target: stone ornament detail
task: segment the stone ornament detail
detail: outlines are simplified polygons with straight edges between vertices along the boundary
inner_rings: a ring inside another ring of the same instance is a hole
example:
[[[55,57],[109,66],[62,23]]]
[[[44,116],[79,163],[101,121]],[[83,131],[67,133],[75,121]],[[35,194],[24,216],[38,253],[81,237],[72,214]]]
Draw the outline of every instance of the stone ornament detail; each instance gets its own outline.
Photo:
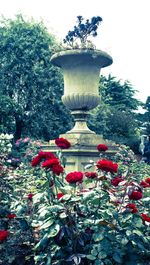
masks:
[[[66,95],[62,96],[62,100],[65,106],[71,110],[84,110],[84,111],[93,109],[94,108],[99,105],[100,100],[100,96],[91,93],[87,94],[82,94],[76,93],[78,94],[74,94]]]

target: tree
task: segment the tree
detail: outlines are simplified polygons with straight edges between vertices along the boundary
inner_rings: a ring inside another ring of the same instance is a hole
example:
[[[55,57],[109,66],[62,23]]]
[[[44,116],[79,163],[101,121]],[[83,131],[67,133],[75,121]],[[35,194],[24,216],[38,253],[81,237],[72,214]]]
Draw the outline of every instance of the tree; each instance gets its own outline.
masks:
[[[63,93],[63,81],[61,72],[50,63],[50,58],[54,50],[58,49],[59,45],[55,38],[51,33],[50,35],[42,22],[38,23],[34,21],[27,21],[19,14],[14,20],[8,19],[3,19],[0,23],[0,96],[4,99],[0,101],[2,111],[0,113],[1,129],[14,134],[16,140],[22,136],[30,136],[36,138],[43,138],[45,141],[56,137],[71,127],[69,125],[71,120],[69,113],[61,101],[61,97]]]
[[[145,117],[146,127],[146,131],[149,136],[150,134],[150,96],[148,96],[146,102],[145,107],[146,111],[144,117]]]
[[[114,77],[110,75],[108,75],[108,77],[101,76],[100,83],[100,92],[102,96],[102,98],[105,103],[116,107],[120,110],[130,111],[131,112],[138,109],[142,104],[140,101],[133,97],[135,96],[136,91],[132,86],[129,81],[121,82],[121,80],[116,80],[116,77]]]
[[[137,153],[139,144],[139,123],[136,112],[135,112],[142,103],[134,97],[136,91],[128,81],[123,82],[122,84],[120,80],[116,80],[116,78],[109,75],[108,78],[101,76],[100,81],[100,87],[101,103],[93,113],[92,111],[92,116],[89,123],[90,128],[98,134],[103,134],[104,138],[112,140],[118,143],[129,145],[132,149],[133,148]]]
[[[150,96],[148,96],[145,103],[143,109],[146,111],[143,113],[139,113],[138,115],[138,119],[139,119],[141,123],[141,127],[143,134],[148,135],[150,135]]]

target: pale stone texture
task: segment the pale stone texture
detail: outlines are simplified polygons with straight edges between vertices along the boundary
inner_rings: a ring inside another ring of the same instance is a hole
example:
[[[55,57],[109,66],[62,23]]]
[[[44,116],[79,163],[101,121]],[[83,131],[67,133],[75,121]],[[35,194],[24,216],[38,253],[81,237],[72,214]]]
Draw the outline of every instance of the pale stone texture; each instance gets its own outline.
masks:
[[[66,158],[67,163],[66,164],[66,170],[65,170],[67,173],[73,171],[91,171],[95,170],[95,167],[86,170],[84,167],[91,162],[89,161],[92,160],[96,162],[100,159],[98,149],[97,151],[97,146],[99,143],[108,145],[108,150],[102,154],[107,155],[108,159],[113,159],[113,155],[115,154],[117,149],[116,145],[113,142],[106,140],[105,141],[101,135],[91,134],[78,133],[72,134],[73,133],[69,134],[63,134],[59,136],[62,137],[66,139],[71,142],[71,148],[67,149],[65,149],[62,151],[64,155]],[[50,141],[50,143],[46,146],[44,146],[44,149],[55,153],[58,149],[56,145],[55,146],[55,141]]]

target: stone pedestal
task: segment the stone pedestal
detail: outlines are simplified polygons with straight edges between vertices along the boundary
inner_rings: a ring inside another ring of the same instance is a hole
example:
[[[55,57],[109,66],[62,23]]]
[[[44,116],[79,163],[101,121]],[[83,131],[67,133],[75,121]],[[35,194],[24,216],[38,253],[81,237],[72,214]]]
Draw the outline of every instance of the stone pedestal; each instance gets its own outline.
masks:
[[[84,167],[91,162],[89,161],[92,160],[95,162],[99,159],[99,153],[97,149],[97,145],[100,144],[105,144],[108,146],[108,150],[104,153],[106,154],[108,158],[113,159],[113,155],[115,154],[117,149],[116,145],[113,142],[106,140],[105,141],[101,135],[92,134],[66,133],[59,136],[68,140],[71,144],[71,148],[63,150],[63,153],[66,159],[66,171],[67,173],[73,171],[93,171],[93,168],[85,170]],[[58,149],[56,145],[55,146],[55,141],[49,141],[51,142],[47,145],[43,146],[44,149],[55,153]]]

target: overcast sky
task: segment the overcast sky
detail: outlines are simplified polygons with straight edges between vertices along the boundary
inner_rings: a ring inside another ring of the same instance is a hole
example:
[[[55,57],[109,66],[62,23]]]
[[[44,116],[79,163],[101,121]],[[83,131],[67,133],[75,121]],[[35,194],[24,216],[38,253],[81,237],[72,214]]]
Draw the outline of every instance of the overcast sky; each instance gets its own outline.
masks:
[[[113,64],[107,68],[105,68],[100,72],[106,76],[110,73],[118,79],[125,80],[129,80],[135,89],[139,91],[136,96],[139,99],[145,102],[148,96],[150,96],[150,26],[150,0],[73,0],[0,0],[0,14],[13,19],[15,15],[19,13],[23,14],[27,18],[33,17],[37,21],[43,20],[44,24],[48,27],[49,31],[54,33],[61,41],[68,31],[73,29],[78,15],[82,15],[86,19],[95,16],[101,16],[103,20],[102,24],[99,26],[98,35],[93,41],[98,49],[108,52],[113,58]]]

